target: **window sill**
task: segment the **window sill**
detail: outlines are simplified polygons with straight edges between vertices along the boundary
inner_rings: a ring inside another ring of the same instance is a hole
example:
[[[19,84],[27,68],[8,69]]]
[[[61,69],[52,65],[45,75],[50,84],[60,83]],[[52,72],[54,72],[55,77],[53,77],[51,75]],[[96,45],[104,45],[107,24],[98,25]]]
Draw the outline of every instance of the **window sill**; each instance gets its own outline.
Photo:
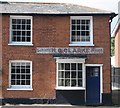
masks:
[[[33,44],[31,43],[10,43],[7,45],[14,46],[33,46]]]
[[[12,90],[10,91],[15,90],[23,90],[28,91],[26,90],[32,91],[34,89],[30,88],[7,88],[7,90]]]
[[[85,90],[85,88],[83,87],[57,87],[56,90]]]
[[[82,43],[73,43],[69,44],[69,46],[94,46],[94,44]]]

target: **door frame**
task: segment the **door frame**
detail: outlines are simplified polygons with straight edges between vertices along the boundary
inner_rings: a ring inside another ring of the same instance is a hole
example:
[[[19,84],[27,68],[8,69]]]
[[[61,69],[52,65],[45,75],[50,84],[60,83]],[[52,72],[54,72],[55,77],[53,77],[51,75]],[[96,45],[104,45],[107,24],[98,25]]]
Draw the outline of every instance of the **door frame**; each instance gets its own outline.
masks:
[[[103,87],[103,82],[102,69],[103,64],[85,64],[85,104],[86,102],[86,67],[89,66],[94,66],[92,67],[96,66],[99,66],[100,68],[100,103],[102,103],[102,99]]]

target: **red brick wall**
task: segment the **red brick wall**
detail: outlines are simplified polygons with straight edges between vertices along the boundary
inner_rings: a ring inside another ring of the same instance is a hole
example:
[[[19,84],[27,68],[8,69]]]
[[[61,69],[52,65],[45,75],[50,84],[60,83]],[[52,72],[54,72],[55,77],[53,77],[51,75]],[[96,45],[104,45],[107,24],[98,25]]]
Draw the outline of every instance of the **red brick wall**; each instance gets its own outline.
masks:
[[[69,47],[70,39],[70,17],[68,16],[34,16],[33,19],[33,46],[12,46],[8,45],[9,41],[9,16],[3,16],[3,44],[2,43],[3,49],[3,65],[2,63],[3,69],[3,96],[7,98],[8,97],[14,97],[19,98],[17,97],[31,98],[29,97],[36,98],[55,98],[55,94],[56,94],[55,90],[56,82],[56,62],[52,55],[44,55],[36,54],[36,47]],[[109,17],[107,16],[94,16],[93,19],[94,31],[93,29],[94,35],[94,42],[95,46],[93,47],[102,47],[104,48],[104,52],[103,54],[93,55],[88,55],[87,54],[88,58],[86,61],[87,64],[103,64],[103,92],[106,93],[110,93],[110,44],[109,39],[110,41],[109,30]],[[7,88],[9,85],[9,67],[9,60],[31,60],[33,64],[33,72],[32,70],[33,78],[33,91],[8,91]]]
[[[2,16],[0,14],[0,97],[2,97]]]

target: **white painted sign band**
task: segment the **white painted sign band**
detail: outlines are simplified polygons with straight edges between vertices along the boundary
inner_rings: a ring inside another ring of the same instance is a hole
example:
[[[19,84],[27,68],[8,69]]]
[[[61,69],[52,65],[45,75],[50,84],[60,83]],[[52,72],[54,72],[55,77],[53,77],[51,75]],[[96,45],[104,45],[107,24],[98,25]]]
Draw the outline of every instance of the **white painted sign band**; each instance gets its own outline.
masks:
[[[103,48],[61,48],[47,47],[37,47],[36,49],[36,53],[39,54],[103,54]]]

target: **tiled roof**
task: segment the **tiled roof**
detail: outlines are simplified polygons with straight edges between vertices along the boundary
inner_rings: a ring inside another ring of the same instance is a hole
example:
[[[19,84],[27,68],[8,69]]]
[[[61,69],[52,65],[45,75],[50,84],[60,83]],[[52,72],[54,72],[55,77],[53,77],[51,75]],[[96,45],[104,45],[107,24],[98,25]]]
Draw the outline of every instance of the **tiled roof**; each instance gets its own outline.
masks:
[[[92,8],[84,6],[76,5],[72,4],[56,3],[42,3],[26,2],[0,2],[0,7],[3,7],[0,9],[0,13],[4,13],[9,14],[11,13],[16,14],[16,13],[18,14],[22,13],[27,14],[109,14],[113,12],[111,12],[99,9]]]

